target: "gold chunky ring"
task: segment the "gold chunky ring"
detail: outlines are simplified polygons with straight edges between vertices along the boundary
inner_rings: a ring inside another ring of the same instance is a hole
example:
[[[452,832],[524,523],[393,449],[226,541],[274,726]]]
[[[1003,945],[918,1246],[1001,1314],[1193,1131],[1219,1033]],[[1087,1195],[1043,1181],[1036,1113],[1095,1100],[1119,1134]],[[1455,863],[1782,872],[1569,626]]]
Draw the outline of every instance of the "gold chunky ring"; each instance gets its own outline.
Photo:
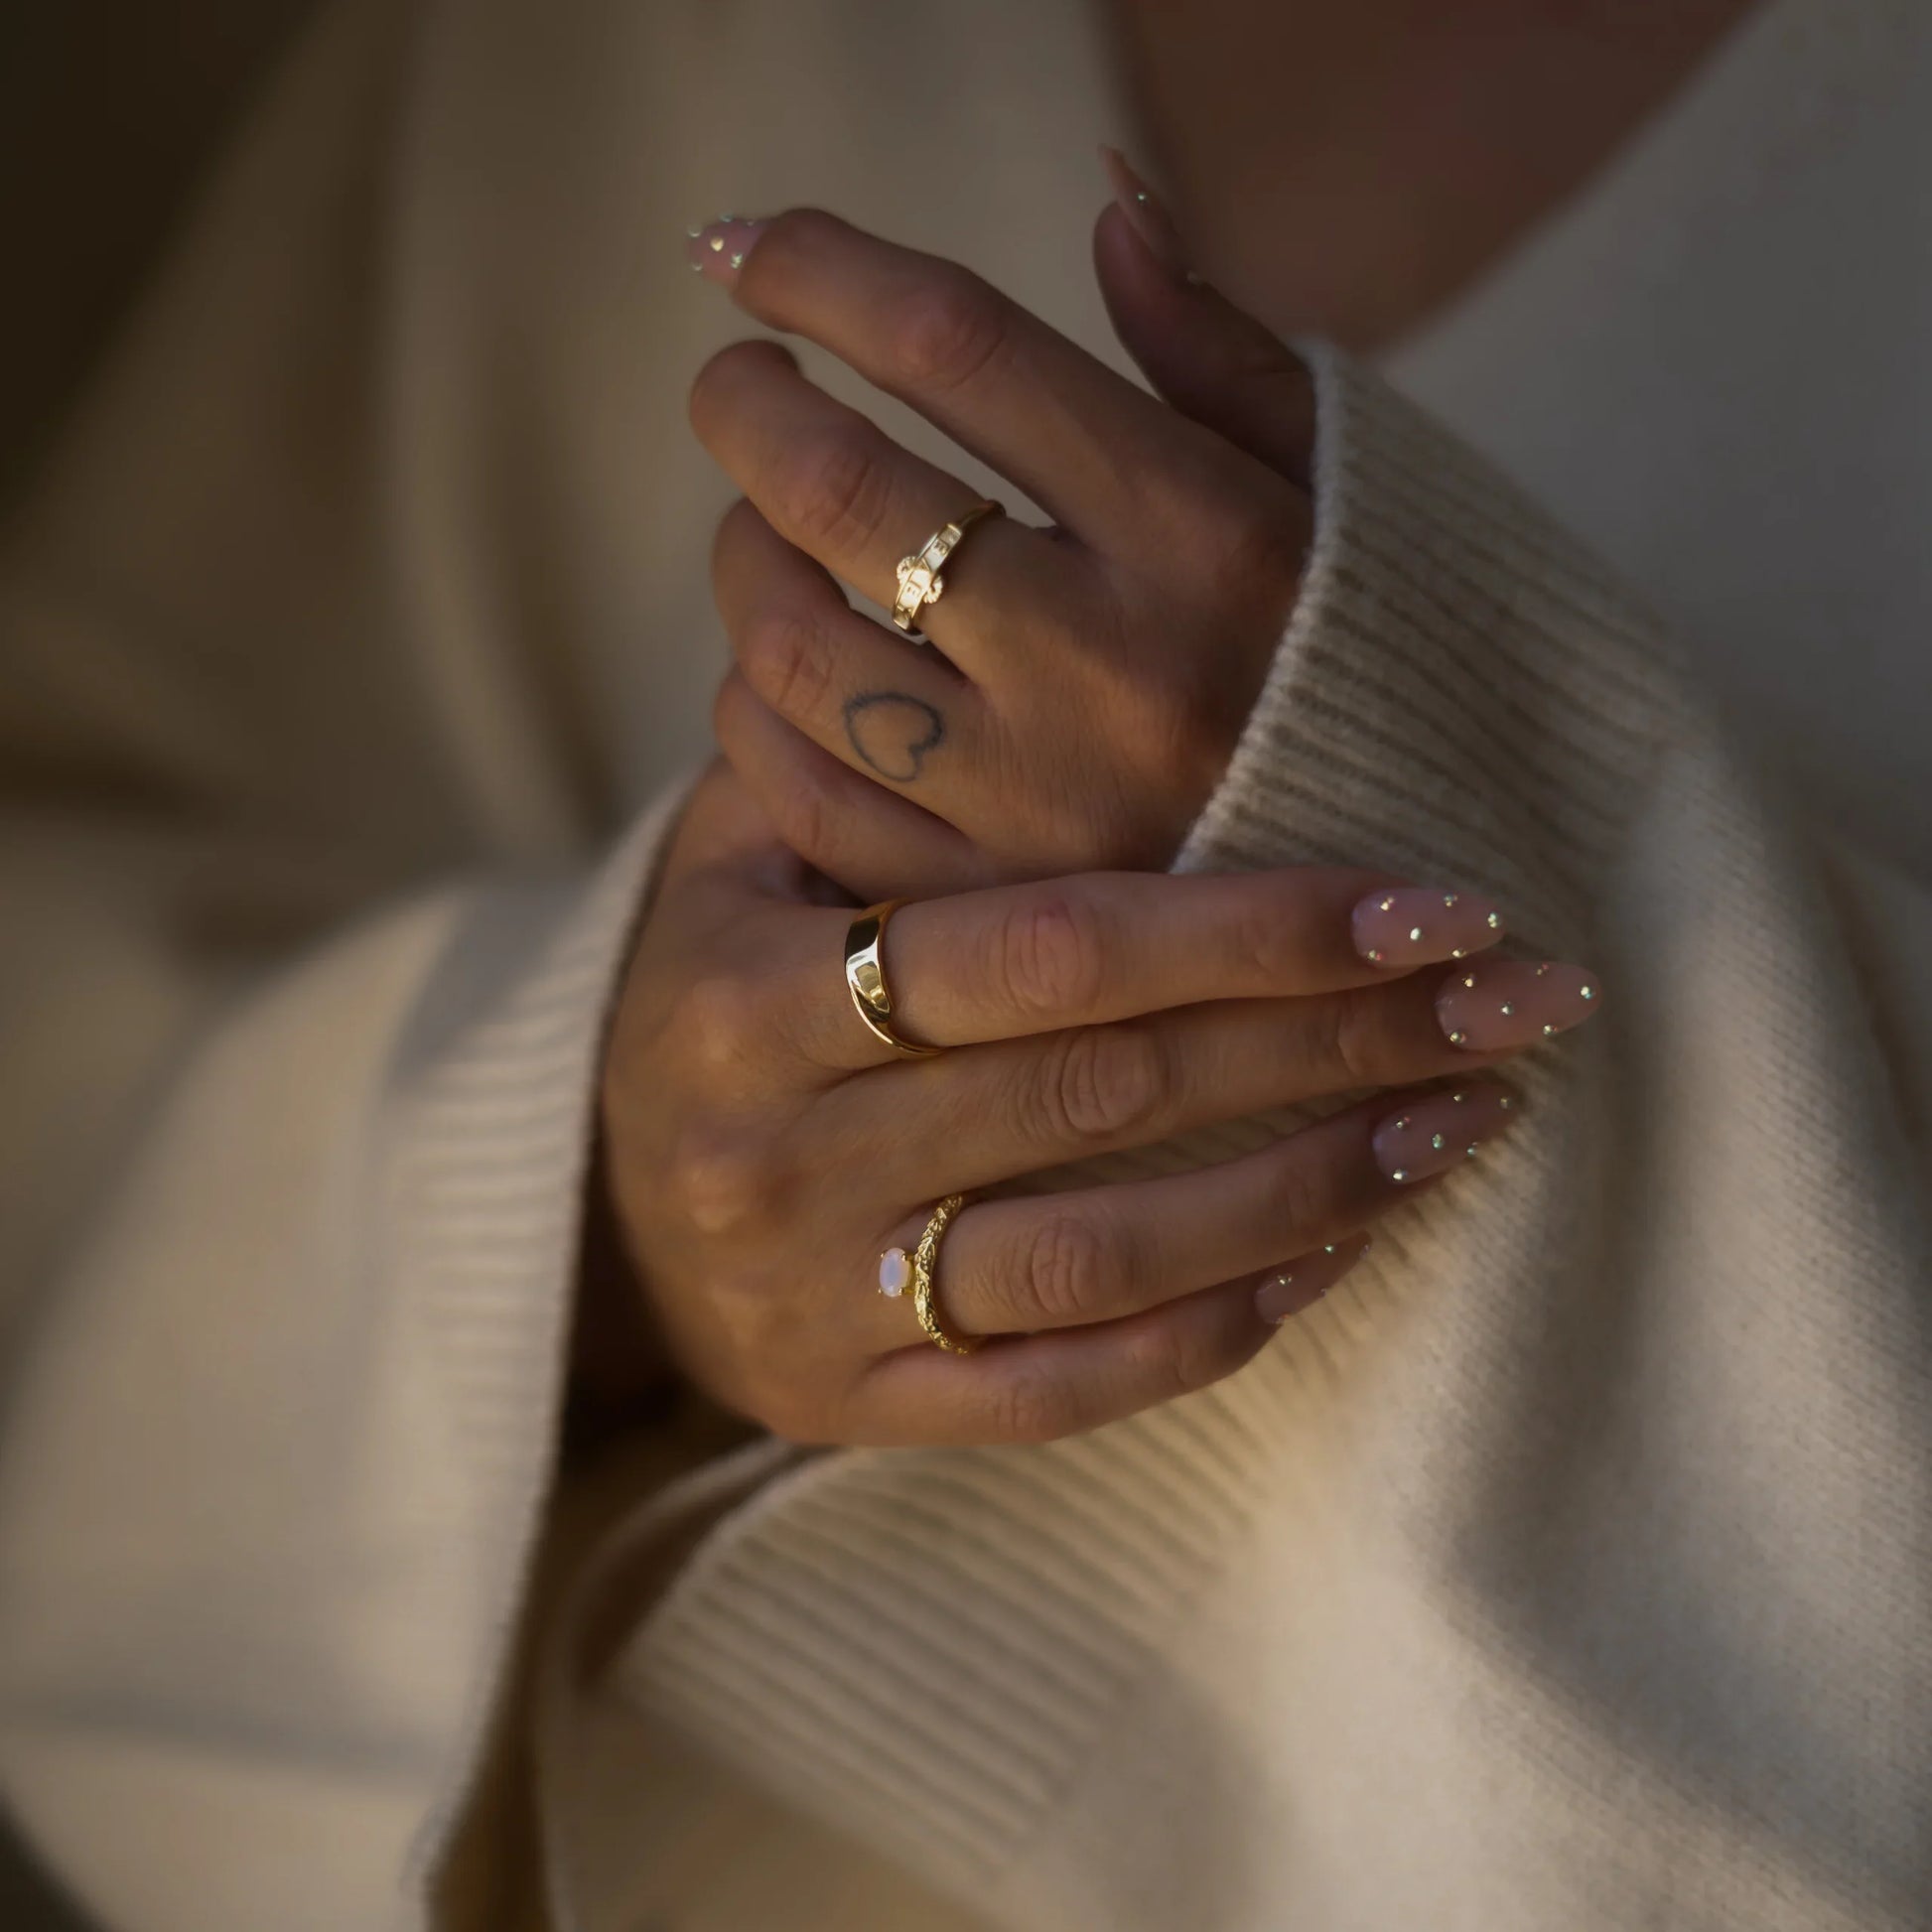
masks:
[[[870,1033],[903,1058],[933,1057],[944,1049],[911,1041],[901,1037],[893,1026],[894,1008],[885,970],[883,947],[888,920],[906,901],[897,898],[872,906],[852,921],[845,939],[844,976],[855,1009]]]
[[[896,568],[897,587],[892,614],[897,627],[919,639],[922,635],[916,620],[925,605],[937,602],[945,590],[945,580],[937,573],[971,528],[982,519],[1005,513],[1001,504],[991,499],[984,499],[928,537],[917,551],[899,560]]]
[[[911,1277],[914,1312],[928,1341],[948,1352],[971,1354],[982,1345],[982,1337],[954,1335],[946,1330],[939,1319],[935,1306],[936,1286],[934,1278],[940,1241],[953,1219],[965,1204],[965,1195],[955,1194],[942,1199],[934,1209],[911,1256]]]

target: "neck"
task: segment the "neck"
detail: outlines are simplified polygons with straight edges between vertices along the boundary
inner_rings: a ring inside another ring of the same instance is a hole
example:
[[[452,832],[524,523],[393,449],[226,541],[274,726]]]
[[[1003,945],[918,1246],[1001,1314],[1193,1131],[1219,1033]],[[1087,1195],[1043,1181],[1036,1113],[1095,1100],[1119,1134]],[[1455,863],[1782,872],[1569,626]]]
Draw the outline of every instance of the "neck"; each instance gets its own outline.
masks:
[[[1358,350],[1375,348],[1415,329],[1570,197],[1685,84],[1755,0],[1672,0],[1671,6],[1631,7],[1622,0],[1359,0],[1194,1],[1182,10],[1152,0],[1109,0],[1151,157],[1167,179],[1197,258],[1214,279],[1285,334],[1318,334]]]

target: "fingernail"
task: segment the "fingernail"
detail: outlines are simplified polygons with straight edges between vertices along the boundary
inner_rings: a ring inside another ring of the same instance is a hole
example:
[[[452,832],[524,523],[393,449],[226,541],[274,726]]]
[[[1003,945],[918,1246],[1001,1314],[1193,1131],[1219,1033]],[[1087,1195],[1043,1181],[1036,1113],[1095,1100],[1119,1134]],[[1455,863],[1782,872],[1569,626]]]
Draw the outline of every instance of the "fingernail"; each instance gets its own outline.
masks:
[[[1478,1052],[1520,1047],[1563,1032],[1589,1018],[1600,1003],[1599,986],[1586,967],[1554,962],[1486,961],[1468,971],[1454,975],[1439,994],[1435,1005],[1439,1022],[1450,1042]]]
[[[1386,1178],[1404,1185],[1456,1167],[1474,1156],[1482,1145],[1511,1126],[1518,1110],[1514,1098],[1498,1084],[1479,1083],[1417,1100],[1382,1122],[1371,1137],[1375,1160]]]
[[[1166,207],[1116,148],[1103,145],[1100,151],[1117,204],[1155,260],[1171,274],[1192,284],[1200,280],[1190,269],[1180,234]]]
[[[1353,909],[1351,922],[1355,949],[1369,963],[1394,969],[1463,957],[1494,945],[1504,934],[1503,918],[1493,901],[1473,893],[1417,887],[1382,890],[1362,899]]]
[[[766,220],[733,216],[728,213],[703,226],[687,230],[686,255],[693,270],[728,287],[733,284],[766,226]]]
[[[1364,1233],[1302,1257],[1267,1278],[1255,1293],[1255,1309],[1261,1319],[1275,1326],[1320,1300],[1363,1258],[1373,1243]]]

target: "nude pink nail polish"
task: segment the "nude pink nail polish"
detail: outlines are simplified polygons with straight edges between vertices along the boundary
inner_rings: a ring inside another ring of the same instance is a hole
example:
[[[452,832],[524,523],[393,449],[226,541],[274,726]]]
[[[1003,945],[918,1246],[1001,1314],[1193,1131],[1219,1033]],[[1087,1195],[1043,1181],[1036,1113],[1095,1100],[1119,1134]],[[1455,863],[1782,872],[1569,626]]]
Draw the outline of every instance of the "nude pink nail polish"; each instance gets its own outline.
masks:
[[[1255,1294],[1256,1313],[1265,1321],[1275,1326],[1321,1299],[1365,1256],[1372,1244],[1369,1236],[1363,1233],[1302,1257],[1265,1278]]]
[[[1367,962],[1394,970],[1449,959],[1459,959],[1492,946],[1504,935],[1503,917],[1492,900],[1474,893],[1428,888],[1389,888],[1365,897],[1353,909],[1351,924],[1354,947]]]
[[[703,226],[687,230],[686,255],[692,269],[727,287],[732,286],[767,224],[761,219],[724,215]]]
[[[1516,1117],[1517,1103],[1505,1089],[1493,1083],[1473,1084],[1414,1101],[1379,1124],[1372,1136],[1373,1157],[1386,1177],[1402,1186],[1456,1167],[1474,1156],[1482,1144],[1506,1130]]]
[[[1594,976],[1585,967],[1556,962],[1538,964],[1509,960],[1484,960],[1451,977],[1437,996],[1437,1018],[1450,1043],[1477,1051],[1496,1051],[1528,1045],[1565,1031],[1588,1019],[1600,1004],[1600,989]]]
[[[1192,284],[1200,279],[1190,269],[1179,231],[1163,202],[1115,148],[1103,145],[1100,152],[1118,206],[1155,260],[1173,277]]]

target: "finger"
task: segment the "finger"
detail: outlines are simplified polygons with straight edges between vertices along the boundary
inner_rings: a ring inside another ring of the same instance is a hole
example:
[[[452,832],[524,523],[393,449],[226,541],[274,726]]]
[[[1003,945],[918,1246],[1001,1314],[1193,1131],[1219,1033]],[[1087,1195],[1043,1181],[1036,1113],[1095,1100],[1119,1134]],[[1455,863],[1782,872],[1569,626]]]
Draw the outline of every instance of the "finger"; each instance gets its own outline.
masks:
[[[721,749],[747,790],[768,816],[786,846],[864,904],[919,892],[963,892],[987,884],[987,861],[967,838],[950,825],[839,761],[778,717],[749,687],[741,673],[734,671],[723,684],[714,707],[714,726]],[[837,1013],[841,1022],[856,1025],[848,1011]]]
[[[713,572],[717,601],[745,683],[773,713],[843,763],[941,815],[965,793],[984,790],[989,782],[983,741],[995,723],[975,688],[939,657],[853,610],[832,578],[814,561],[782,538],[750,500],[742,500],[722,520],[714,547]]]
[[[706,450],[781,535],[871,600],[890,609],[897,590],[896,565],[979,499],[963,483],[897,444],[866,417],[812,385],[777,345],[749,341],[721,350],[701,369],[690,394],[690,420]],[[1033,626],[1066,603],[1070,552],[1013,518],[1000,515],[977,522],[942,572],[947,594],[921,614],[921,627],[970,671],[956,647],[959,637]]]
[[[1243,1367],[1277,1330],[1257,1310],[1255,1282],[1244,1279],[1113,1322],[992,1342],[970,1356],[951,1355],[924,1343],[884,1356],[865,1372],[842,1419],[840,1440],[860,1445],[1036,1443],[1080,1433],[1204,1387]]]
[[[1120,205],[1103,209],[1094,233],[1094,258],[1101,291],[1118,338],[1158,393],[1179,412],[1306,491],[1311,487],[1315,413],[1312,386],[1306,364],[1283,343],[1212,288],[1187,278],[1155,254]]]
[[[1240,1275],[1280,1265],[1280,1257],[1320,1253],[1435,1184],[1507,1130],[1518,1116],[1513,1095],[1493,1079],[1469,1079],[1450,1088],[1383,1094],[1299,1131],[1259,1153],[1186,1173],[1054,1193],[974,1202],[959,1213],[945,1237],[937,1288],[946,1326],[962,1334],[1028,1333],[1120,1318]],[[892,1303],[881,1296],[876,1325],[882,1346],[902,1327]],[[909,1253],[923,1220],[896,1242]]]
[[[1429,975],[1396,984],[1299,1000],[1214,1002],[1101,1027],[1076,1028],[1041,1039],[992,1042],[932,1063],[888,1068],[825,1090],[800,1130],[816,1139],[859,1148],[881,1198],[912,1201],[995,1185],[1038,1170],[1165,1142],[1194,1130],[1337,1095],[1467,1074],[1533,1042],[1521,1040],[1482,1051],[1450,1039]]]
[[[1372,872],[1305,868],[1244,875],[1086,874],[909,903],[893,917],[883,949],[897,1024],[907,1036],[936,1046],[1005,1041],[1213,1001],[1311,996],[1387,981],[1395,972],[1490,944],[1501,934],[1501,914],[1473,893],[1393,887]],[[823,966],[798,952],[793,977],[800,1001],[790,1023],[804,1049],[830,1065],[856,1068],[878,1064],[882,1051],[826,994]],[[1398,946],[1372,920],[1385,920],[1384,899],[1399,907],[1427,899],[1434,909],[1406,929]]]
[[[1115,557],[1145,555],[1150,546],[1186,549],[1197,535],[1210,534],[1233,496],[1247,502],[1254,481],[1224,443],[1199,431],[969,271],[947,261],[884,241],[821,211],[796,208],[759,225],[740,270],[721,272],[742,307],[765,324],[819,343],[877,386],[903,400],[1018,485],[1094,549]],[[711,254],[709,230],[695,243],[699,257]]]

